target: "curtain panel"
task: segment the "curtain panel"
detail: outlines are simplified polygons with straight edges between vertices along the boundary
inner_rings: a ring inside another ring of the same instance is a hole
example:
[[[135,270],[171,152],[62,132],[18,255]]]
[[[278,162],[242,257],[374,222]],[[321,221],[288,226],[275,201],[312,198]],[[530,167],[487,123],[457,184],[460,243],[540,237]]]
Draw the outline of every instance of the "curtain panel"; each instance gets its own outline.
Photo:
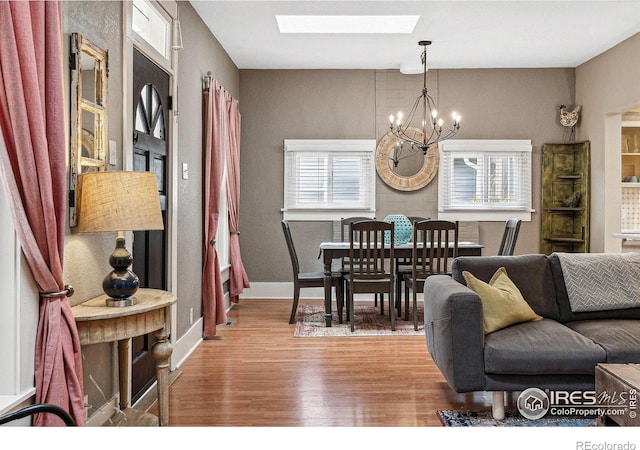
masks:
[[[224,172],[225,150],[228,139],[228,116],[224,113],[226,109],[226,102],[223,89],[217,81],[213,81],[204,92],[204,149],[205,153],[204,180],[204,244],[203,267],[203,284],[202,288],[203,302],[204,337],[209,338],[216,335],[216,326],[225,323],[227,319],[218,253],[215,246],[215,242],[219,218],[220,196]]]
[[[22,249],[41,294],[64,291],[63,262],[66,204],[66,156],[63,89],[61,7],[60,1],[1,1],[0,6],[0,126],[6,149],[0,153],[0,167],[2,179]],[[35,356],[35,371],[36,403],[51,403],[66,409],[78,425],[85,425],[81,350],[75,322],[68,300],[64,294],[53,298],[41,297]],[[34,419],[34,426],[58,426],[64,424],[58,417],[47,414],[37,414]]]
[[[238,101],[232,98],[229,103],[229,137],[227,153],[227,200],[230,235],[230,261],[231,265],[230,278],[230,301],[237,303],[239,300],[239,295],[243,292],[244,288],[249,288],[249,280],[247,275],[241,258],[239,236],[240,180],[240,127],[241,119],[238,107]]]

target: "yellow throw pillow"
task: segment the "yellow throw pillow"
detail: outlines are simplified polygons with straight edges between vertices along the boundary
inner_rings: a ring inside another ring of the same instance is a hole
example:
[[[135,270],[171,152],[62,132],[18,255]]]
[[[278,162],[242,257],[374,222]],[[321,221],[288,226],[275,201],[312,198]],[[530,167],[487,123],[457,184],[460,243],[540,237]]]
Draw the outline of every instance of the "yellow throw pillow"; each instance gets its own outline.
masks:
[[[487,334],[517,323],[542,319],[542,317],[535,313],[525,300],[517,287],[508,276],[505,267],[497,269],[488,284],[478,279],[467,271],[463,271],[463,275],[468,287],[478,294],[482,302],[484,333]]]

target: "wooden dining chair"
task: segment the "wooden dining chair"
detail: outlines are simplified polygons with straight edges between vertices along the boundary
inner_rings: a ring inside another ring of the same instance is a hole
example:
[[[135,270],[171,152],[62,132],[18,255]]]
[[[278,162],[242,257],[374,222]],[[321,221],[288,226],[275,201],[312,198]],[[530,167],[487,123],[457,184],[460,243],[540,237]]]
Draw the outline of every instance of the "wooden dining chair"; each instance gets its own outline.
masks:
[[[426,278],[432,275],[439,274],[451,275],[450,264],[458,255],[458,222],[454,222],[442,220],[427,220],[414,223],[413,235],[412,264],[412,270],[410,274],[404,276],[405,290],[405,320],[408,320],[409,302],[409,292],[412,291],[414,330],[418,330],[417,295],[423,292]]]
[[[388,294],[391,330],[395,332],[395,315],[394,296],[395,286],[394,225],[383,221],[373,220],[368,220],[351,223],[349,235],[350,241],[349,257],[350,261],[358,261],[358,264],[350,264],[349,274],[345,275],[346,294],[348,314],[352,333],[355,329],[354,294],[367,293],[380,294],[380,312],[384,315],[384,294]],[[390,244],[385,248],[384,238],[385,232],[390,233]]]
[[[373,220],[369,217],[361,216],[353,216],[351,217],[341,218],[341,228],[340,226],[341,240],[343,242],[349,242],[349,235],[350,225],[353,223],[366,220]],[[351,263],[349,258],[345,257],[340,259],[341,267],[340,272],[342,273],[343,277],[349,273]],[[378,297],[377,293],[374,297],[374,305],[377,306],[378,304]],[[372,219],[375,220],[375,217]]]
[[[498,255],[512,256],[514,252],[521,223],[521,220],[517,219],[510,219],[506,222],[501,243],[499,248]]]
[[[402,288],[404,280],[404,276],[411,274],[412,269],[411,258],[398,257],[396,260],[396,297],[395,299],[399,317],[402,317]],[[407,216],[413,226],[417,222],[431,219],[428,218],[417,216]]]
[[[282,228],[287,245],[291,261],[293,272],[294,293],[293,298],[293,302],[289,324],[294,324],[301,288],[320,287],[324,287],[324,272],[300,272],[300,267],[289,224],[287,220],[282,220]],[[343,323],[342,314],[344,307],[343,282],[341,273],[336,272],[331,274],[332,280],[332,285],[335,289],[338,312],[339,323]]]

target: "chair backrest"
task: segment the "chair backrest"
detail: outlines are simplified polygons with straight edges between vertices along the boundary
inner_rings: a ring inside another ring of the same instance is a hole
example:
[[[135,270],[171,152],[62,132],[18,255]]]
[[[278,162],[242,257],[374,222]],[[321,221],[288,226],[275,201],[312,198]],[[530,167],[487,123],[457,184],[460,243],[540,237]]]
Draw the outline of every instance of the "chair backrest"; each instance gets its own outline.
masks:
[[[449,262],[458,256],[458,222],[447,221],[443,220],[427,220],[414,223],[413,247],[412,256],[412,272],[414,278],[425,278],[430,275],[437,274],[449,274]]]
[[[426,218],[418,216],[408,216],[408,218],[412,224],[413,226],[414,222],[415,222],[427,220],[430,220],[430,218]]]
[[[394,255],[394,227],[393,223],[368,219],[368,220],[355,222],[351,223],[349,227],[350,248],[349,257],[351,261],[358,261],[359,263],[350,265],[350,275],[352,279],[376,279],[389,278],[393,279],[395,258]],[[385,250],[384,238],[385,232],[390,232],[390,243]],[[386,264],[387,260],[391,262],[389,265]],[[386,253],[388,250],[388,258]]]
[[[505,256],[512,256],[514,252],[517,239],[519,233],[519,229],[521,224],[521,220],[517,219],[509,219],[506,223],[502,239],[499,250],[498,255]]]
[[[362,216],[352,216],[354,217],[341,218],[341,242],[345,242],[349,240],[349,236],[350,224],[356,222],[363,221],[372,220],[371,218]]]
[[[282,219],[282,227],[284,235],[287,245],[293,269],[294,279],[298,278],[299,270],[299,264],[296,252],[291,233],[288,221]]]
[[[408,216],[408,218],[412,225],[413,226],[415,222],[423,221],[426,220],[430,220],[430,218],[428,218],[417,216]],[[409,258],[403,258],[404,261],[409,261]]]

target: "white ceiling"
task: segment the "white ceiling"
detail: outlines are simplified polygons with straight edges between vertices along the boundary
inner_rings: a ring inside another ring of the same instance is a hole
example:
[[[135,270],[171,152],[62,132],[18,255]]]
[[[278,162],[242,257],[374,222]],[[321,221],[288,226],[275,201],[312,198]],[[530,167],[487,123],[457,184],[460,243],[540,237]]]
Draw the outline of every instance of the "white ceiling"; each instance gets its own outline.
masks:
[[[489,1],[483,0],[461,1],[456,0],[434,1],[394,1],[382,0],[302,1],[192,0],[191,4],[230,56],[239,69],[398,69],[402,65],[420,67],[420,40],[430,40],[434,43],[428,49],[428,67],[433,68],[496,68],[575,67],[612,47],[640,31],[640,0],[560,1],[543,0]],[[394,15],[419,14],[420,18],[412,34],[280,34],[275,19],[276,15]]]

